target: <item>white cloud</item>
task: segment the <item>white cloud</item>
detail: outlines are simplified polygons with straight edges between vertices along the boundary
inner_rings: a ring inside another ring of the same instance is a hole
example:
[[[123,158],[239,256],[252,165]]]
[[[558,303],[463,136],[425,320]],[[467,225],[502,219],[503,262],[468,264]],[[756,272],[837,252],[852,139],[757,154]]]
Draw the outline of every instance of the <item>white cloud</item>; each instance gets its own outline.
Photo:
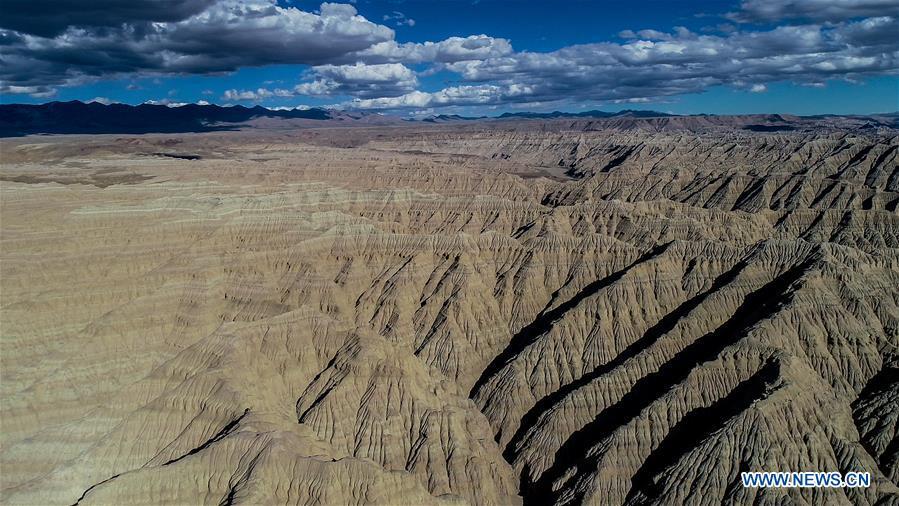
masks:
[[[302,11],[293,7],[280,7],[275,0],[220,0],[209,3],[208,8],[178,21],[137,24],[122,23],[100,29],[87,26],[70,27],[60,34],[50,38],[0,29],[4,45],[4,56],[0,66],[0,78],[5,86],[22,88],[44,86],[70,85],[106,77],[138,73],[208,73],[235,70],[242,67],[275,64],[319,64],[335,61],[395,37],[392,29],[371,22],[358,14],[351,4],[322,3],[319,14]]]
[[[881,16],[894,16],[899,15],[899,1],[895,0],[742,0],[739,12],[729,13],[728,18],[741,22],[764,21],[768,22],[789,19],[803,19],[817,21],[841,21],[854,18]]]
[[[397,63],[367,65],[363,63],[359,63],[352,65],[326,65],[314,67],[311,71],[315,78],[312,82],[301,83],[293,89],[297,94],[306,95],[328,96],[333,95],[349,95],[362,98],[377,96],[395,96],[410,92],[418,86],[418,81],[414,72],[404,65]]]
[[[668,33],[651,30],[621,33],[625,43],[605,42],[572,46],[551,52],[513,52],[510,46],[486,36],[463,39],[448,39],[440,43],[409,44],[381,43],[364,52],[368,58],[414,61],[425,59],[436,63],[430,68],[458,73],[464,83],[434,92],[412,91],[393,95],[370,93],[346,104],[351,107],[370,109],[432,108],[459,105],[477,105],[555,103],[574,100],[643,103],[681,94],[701,92],[713,86],[728,85],[756,93],[767,92],[768,83],[787,80],[801,85],[818,86],[830,79],[859,80],[867,75],[899,74],[899,47],[893,34],[899,32],[899,23],[893,17],[880,17],[826,25],[787,25],[759,31],[726,31],[717,35],[701,34],[679,27]]]
[[[256,90],[242,90],[230,89],[225,91],[222,97],[223,100],[232,101],[259,101],[275,97],[289,97],[294,94],[289,90],[281,89],[270,90],[265,88],[259,88]]]
[[[451,37],[440,42],[406,43],[400,44],[393,40],[377,43],[366,49],[353,55],[367,62],[392,62],[415,63],[425,62],[448,63],[469,60],[476,60],[507,55],[513,52],[511,43],[507,39],[496,38],[481,34],[464,37]]]
[[[27,94],[37,98],[50,97],[56,95],[56,89],[41,85],[30,86],[8,85],[6,83],[0,82],[0,94],[6,93],[15,95],[22,94]]]
[[[298,105],[296,106],[286,106],[268,107],[268,109],[276,111],[282,111],[303,110],[308,110],[312,108],[307,105]]]
[[[347,95],[360,98],[399,96],[412,91],[419,85],[414,71],[399,63],[366,65],[362,63],[352,65],[325,65],[313,67],[310,73],[313,80],[296,85],[293,89],[270,89],[261,87],[255,90],[243,90],[231,89],[224,92],[222,99],[230,102],[241,101],[249,101],[258,102],[277,97],[282,98],[300,95],[311,96],[324,96]]]
[[[432,93],[427,92],[415,91],[396,97],[385,97],[370,99],[357,99],[343,105],[351,108],[364,109],[393,109],[438,107],[462,105],[483,105],[500,102],[505,97],[509,97],[521,94],[524,90],[517,85],[503,87],[492,85],[471,85],[451,87]]]
[[[390,14],[385,14],[382,19],[386,22],[393,21],[396,26],[408,26],[410,27],[415,26],[416,23],[414,19],[409,18],[403,13],[399,11],[394,11]]]
[[[142,103],[149,105],[162,105],[173,108],[188,105],[188,102],[183,102],[173,101],[167,98],[159,100],[147,100]]]
[[[439,41],[397,43],[393,29],[364,19],[351,4],[324,3],[316,13],[280,5],[274,0],[174,0],[181,10],[164,20],[142,9],[134,22],[116,21],[125,10],[95,21],[81,21],[88,25],[70,26],[57,19],[25,32],[0,29],[4,53],[0,65],[0,93],[49,96],[57,86],[79,84],[108,77],[227,72],[243,67],[276,64],[305,64],[311,66],[300,82],[224,91],[222,98],[229,102],[256,102],[299,95],[353,97],[347,106],[374,109],[569,102],[602,102],[638,103],[723,85],[763,93],[772,82],[787,81],[808,86],[821,86],[833,79],[859,82],[873,75],[899,75],[899,0],[742,0],[739,11],[729,16],[742,24],[695,33],[684,27],[620,31],[621,40],[569,46],[551,52],[515,51],[509,40],[484,34],[452,37]],[[440,72],[453,72],[458,79],[440,91],[421,91],[419,79]],[[398,10],[384,17],[386,23],[411,25],[411,20]],[[788,20],[773,28],[760,29],[746,22]]]
[[[631,38],[621,44],[607,42],[572,46],[548,53],[518,52],[496,57],[445,64],[443,68],[457,73],[470,84],[487,83],[499,86],[521,86],[524,92],[503,97],[510,101],[550,101],[567,99],[596,100],[623,100],[635,98],[654,98],[700,92],[718,84],[745,87],[744,82],[761,84],[786,80],[801,84],[822,82],[831,79],[860,79],[866,75],[899,74],[899,44],[887,34],[899,32],[899,26],[894,18],[875,18],[829,26],[815,25],[783,26],[764,31],[735,32],[723,35],[700,35],[681,28],[667,34],[654,31],[621,34]]]

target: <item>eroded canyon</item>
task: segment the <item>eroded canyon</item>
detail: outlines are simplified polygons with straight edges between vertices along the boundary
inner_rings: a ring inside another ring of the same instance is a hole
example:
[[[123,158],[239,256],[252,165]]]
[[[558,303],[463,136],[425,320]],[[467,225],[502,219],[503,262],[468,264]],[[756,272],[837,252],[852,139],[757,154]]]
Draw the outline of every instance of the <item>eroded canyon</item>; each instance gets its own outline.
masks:
[[[0,500],[6,504],[764,504],[896,504],[899,500],[899,143],[896,130],[819,122],[788,131],[755,131],[705,118],[479,122],[463,124],[252,130],[195,134],[28,137],[0,140],[0,293],[2,421]],[[739,484],[739,472],[753,470],[868,471],[873,481],[866,489],[747,489]]]

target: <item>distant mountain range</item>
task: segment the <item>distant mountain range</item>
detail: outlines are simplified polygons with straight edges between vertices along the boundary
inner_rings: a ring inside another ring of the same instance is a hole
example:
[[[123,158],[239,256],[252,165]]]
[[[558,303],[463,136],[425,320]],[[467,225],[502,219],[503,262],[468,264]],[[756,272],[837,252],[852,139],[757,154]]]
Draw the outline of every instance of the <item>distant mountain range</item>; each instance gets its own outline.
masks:
[[[418,120],[408,120],[411,121],[420,121],[432,123],[438,123],[454,121],[467,121],[489,119],[554,119],[577,118],[613,118],[617,117],[650,118],[672,117],[676,115],[656,111],[640,110],[626,110],[615,112],[611,112],[596,110],[591,110],[577,113],[557,111],[541,113],[542,112],[526,112],[504,113],[495,117],[482,116],[478,117],[472,117],[462,116],[454,114],[450,115],[445,114],[437,115]]]
[[[93,102],[70,101],[66,102],[52,102],[40,105],[8,104],[0,105],[0,136],[16,136],[41,133],[52,134],[147,133],[201,132],[234,128],[228,124],[240,123],[259,117],[323,120],[330,119],[331,115],[327,110],[316,108],[311,109],[273,110],[258,106],[248,108],[240,105],[225,107],[214,105],[189,104],[176,107],[146,104],[134,106],[123,104],[104,104]]]
[[[624,110],[616,112],[610,112],[595,110],[574,113],[557,111],[545,113],[528,112],[506,113],[499,116],[500,119],[513,118],[538,119],[573,118],[601,118],[624,117],[644,118],[657,117],[671,117],[676,115],[656,111],[638,110]]]
[[[249,126],[263,128],[275,125],[316,125],[319,121],[350,126],[368,126],[404,123],[444,123],[478,121],[550,120],[570,120],[577,123],[576,128],[592,128],[595,121],[601,121],[605,126],[634,127],[657,129],[681,128],[690,129],[717,127],[767,132],[785,131],[822,126],[861,128],[899,128],[899,115],[893,113],[865,116],[822,115],[805,117],[773,114],[726,116],[702,114],[686,116],[643,110],[564,112],[525,112],[505,113],[495,117],[470,117],[453,114],[443,114],[417,119],[406,119],[374,113],[317,108],[303,109],[270,109],[260,106],[250,107],[188,104],[184,106],[107,104],[92,102],[69,101],[36,105],[14,104],[0,104],[0,138],[36,134],[126,134],[203,132],[234,129]]]
[[[370,113],[348,113],[320,108],[300,109],[270,109],[260,106],[250,107],[189,104],[177,107],[162,105],[144,104],[135,106],[124,104],[107,104],[77,101],[61,102],[56,101],[38,105],[16,104],[0,104],[0,136],[8,137],[35,134],[165,133],[217,131],[235,128],[241,123],[260,118],[323,120],[348,120],[357,121],[374,115]],[[576,113],[560,112],[540,113],[528,112],[506,113],[494,118],[453,115],[439,115],[413,121],[433,123],[490,119],[553,119],[560,118],[665,117],[672,115],[651,111],[623,111],[613,113],[596,110]]]

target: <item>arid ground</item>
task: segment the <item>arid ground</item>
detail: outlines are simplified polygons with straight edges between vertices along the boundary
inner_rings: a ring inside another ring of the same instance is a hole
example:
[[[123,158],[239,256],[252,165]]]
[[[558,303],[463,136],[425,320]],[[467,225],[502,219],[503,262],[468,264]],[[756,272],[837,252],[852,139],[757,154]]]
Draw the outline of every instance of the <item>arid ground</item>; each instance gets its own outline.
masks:
[[[899,139],[895,130],[821,120],[778,131],[704,117],[653,119],[478,122],[321,128],[264,128],[196,134],[36,136],[0,140],[0,408],[0,501],[4,504],[484,504],[899,504]],[[740,471],[870,471],[872,486],[861,489],[753,489],[740,486]]]

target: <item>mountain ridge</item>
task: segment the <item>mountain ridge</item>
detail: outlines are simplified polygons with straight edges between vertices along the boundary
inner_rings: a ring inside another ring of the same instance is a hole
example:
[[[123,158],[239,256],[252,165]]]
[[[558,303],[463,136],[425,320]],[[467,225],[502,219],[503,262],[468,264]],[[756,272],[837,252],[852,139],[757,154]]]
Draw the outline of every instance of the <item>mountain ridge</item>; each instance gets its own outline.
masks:
[[[442,114],[421,118],[403,119],[373,112],[319,108],[272,109],[260,106],[201,104],[167,105],[146,103],[138,105],[115,103],[107,104],[74,100],[66,102],[55,101],[42,104],[0,104],[0,137],[15,137],[38,134],[128,134],[205,132],[252,128],[267,128],[281,126],[325,126],[326,122],[344,126],[378,124],[430,124],[527,121],[569,122],[567,129],[595,129],[594,121],[618,122],[619,128],[680,129],[692,130],[713,127],[733,128],[761,132],[789,131],[807,127],[829,126],[865,129],[878,128],[899,128],[899,112],[873,115],[829,115],[799,116],[787,114],[714,115],[710,114],[679,115],[648,110],[625,110],[614,112],[595,110],[579,112],[508,112],[492,117],[484,116],[476,117],[453,114]],[[602,127],[617,126],[613,123],[603,123]]]
[[[5,137],[42,133],[70,134],[75,133],[148,133],[198,132],[230,129],[224,123],[235,123],[244,122],[260,116],[322,120],[331,118],[325,109],[291,110],[272,110],[257,105],[251,108],[239,105],[227,107],[215,105],[188,104],[176,107],[154,104],[141,104],[136,106],[114,103],[83,102],[75,100],[67,102],[51,102],[39,105],[19,104],[0,104],[0,135]]]

